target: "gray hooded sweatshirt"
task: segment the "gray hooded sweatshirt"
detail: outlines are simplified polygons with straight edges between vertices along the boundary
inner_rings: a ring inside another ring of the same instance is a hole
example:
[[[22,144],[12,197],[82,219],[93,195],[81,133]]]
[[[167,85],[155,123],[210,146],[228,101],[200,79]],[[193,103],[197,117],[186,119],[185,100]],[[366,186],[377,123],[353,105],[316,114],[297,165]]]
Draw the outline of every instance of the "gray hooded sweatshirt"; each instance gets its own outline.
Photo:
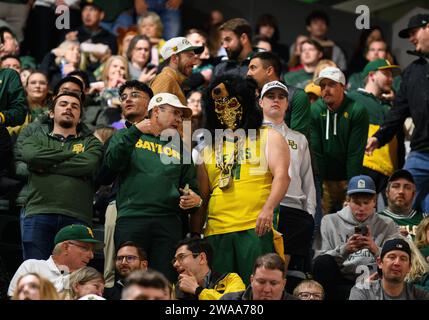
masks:
[[[392,219],[384,216],[379,215],[375,212],[362,223],[358,222],[354,217],[349,207],[346,207],[336,213],[325,215],[322,220],[321,225],[322,246],[321,250],[316,253],[316,257],[323,254],[328,254],[334,257],[340,267],[342,273],[346,278],[353,279],[357,278],[356,268],[361,265],[370,265],[374,266],[376,262],[376,258],[381,251],[382,246],[386,240],[399,235],[398,228]],[[351,254],[346,251],[346,243],[348,238],[354,234],[354,226],[368,225],[371,231],[372,236],[378,248],[377,254],[375,256],[367,249],[363,249]],[[359,275],[362,271],[358,269]]]

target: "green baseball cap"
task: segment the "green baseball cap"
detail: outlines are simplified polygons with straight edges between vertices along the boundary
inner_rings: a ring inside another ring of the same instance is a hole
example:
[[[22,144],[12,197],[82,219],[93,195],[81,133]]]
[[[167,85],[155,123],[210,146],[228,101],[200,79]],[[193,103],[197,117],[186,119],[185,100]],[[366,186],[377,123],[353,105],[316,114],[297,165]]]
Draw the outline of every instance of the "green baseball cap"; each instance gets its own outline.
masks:
[[[57,244],[65,241],[74,240],[89,243],[93,243],[97,245],[103,245],[102,241],[99,241],[94,238],[94,234],[92,229],[84,225],[76,224],[72,224],[61,229],[56,235],[54,240],[54,244],[57,245]]]
[[[364,78],[368,76],[370,72],[374,72],[380,70],[391,69],[393,76],[400,74],[400,66],[396,65],[392,65],[388,60],[384,59],[377,59],[375,60],[367,63],[367,64],[362,72],[362,74]]]

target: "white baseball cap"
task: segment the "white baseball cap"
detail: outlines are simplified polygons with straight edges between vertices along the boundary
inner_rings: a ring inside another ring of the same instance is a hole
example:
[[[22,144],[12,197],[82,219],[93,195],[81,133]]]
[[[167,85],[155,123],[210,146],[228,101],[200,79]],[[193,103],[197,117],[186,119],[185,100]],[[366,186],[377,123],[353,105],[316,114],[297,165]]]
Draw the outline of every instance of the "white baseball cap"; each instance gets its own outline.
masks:
[[[282,83],[278,81],[273,81],[266,83],[263,87],[261,92],[261,96],[259,97],[263,98],[266,93],[271,90],[277,88],[283,90],[286,94],[288,97],[289,93],[287,87]]]
[[[154,95],[151,99],[148,106],[148,112],[157,106],[164,105],[169,105],[176,108],[182,109],[186,118],[190,118],[192,115],[192,109],[182,104],[177,96],[169,93],[161,93]]]
[[[315,79],[314,84],[319,85],[320,85],[320,82],[324,79],[329,79],[342,84],[345,85],[346,83],[345,77],[343,73],[339,68],[333,67],[326,67],[320,71],[319,76]]]
[[[177,54],[181,52],[188,51],[194,51],[196,55],[197,54],[201,54],[204,50],[204,46],[194,46],[184,37],[176,37],[167,41],[161,49],[160,53],[164,60],[166,60],[172,56],[173,54]]]

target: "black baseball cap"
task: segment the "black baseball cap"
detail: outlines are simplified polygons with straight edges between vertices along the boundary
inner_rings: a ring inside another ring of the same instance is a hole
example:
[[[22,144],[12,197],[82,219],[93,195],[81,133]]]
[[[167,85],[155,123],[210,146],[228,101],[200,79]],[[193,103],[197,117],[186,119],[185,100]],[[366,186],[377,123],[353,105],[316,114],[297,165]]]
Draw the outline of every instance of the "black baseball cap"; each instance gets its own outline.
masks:
[[[410,261],[411,259],[411,250],[410,246],[406,240],[400,238],[397,238],[386,241],[384,244],[381,251],[380,258],[383,259],[384,255],[391,251],[398,250],[405,252],[409,255]]]
[[[103,11],[102,2],[101,0],[85,0],[81,1],[81,9],[82,11],[84,7],[88,5],[90,5],[96,8],[101,11]]]
[[[58,94],[60,87],[65,83],[70,82],[74,83],[78,85],[83,95],[84,87],[84,85],[82,81],[78,78],[75,76],[67,76],[63,78],[55,85],[53,92],[54,96]]]
[[[404,29],[399,32],[398,35],[401,38],[407,38],[409,37],[409,33],[412,29],[416,28],[421,27],[429,23],[429,14],[419,14],[412,16],[409,20],[407,28]]]
[[[411,173],[407,170],[403,169],[399,169],[392,174],[389,179],[388,182],[392,182],[397,180],[401,178],[403,178],[414,184],[415,184],[414,178],[413,177]]]

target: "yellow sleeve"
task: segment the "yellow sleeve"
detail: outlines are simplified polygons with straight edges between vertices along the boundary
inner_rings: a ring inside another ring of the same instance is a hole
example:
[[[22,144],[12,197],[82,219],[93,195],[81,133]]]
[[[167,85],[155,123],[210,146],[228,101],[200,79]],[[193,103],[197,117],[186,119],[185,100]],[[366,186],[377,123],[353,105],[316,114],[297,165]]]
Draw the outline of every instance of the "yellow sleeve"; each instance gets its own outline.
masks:
[[[202,290],[198,298],[200,300],[219,300],[224,294],[234,292],[242,291],[246,289],[245,285],[239,275],[235,273],[229,273],[226,277],[221,280],[215,285],[214,289],[206,289]]]

